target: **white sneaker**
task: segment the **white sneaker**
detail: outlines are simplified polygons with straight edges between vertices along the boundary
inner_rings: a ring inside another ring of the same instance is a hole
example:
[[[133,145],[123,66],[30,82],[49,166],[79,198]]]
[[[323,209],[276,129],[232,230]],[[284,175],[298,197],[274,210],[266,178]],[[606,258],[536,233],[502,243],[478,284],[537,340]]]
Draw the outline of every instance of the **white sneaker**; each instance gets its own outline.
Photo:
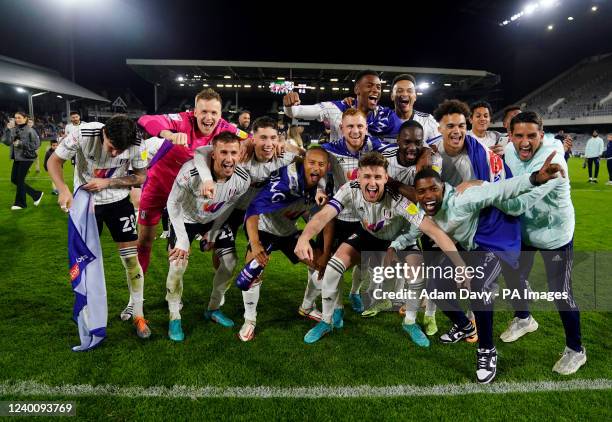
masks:
[[[516,317],[511,320],[509,324],[507,329],[500,335],[500,339],[506,343],[513,342],[517,340],[521,337],[528,333],[536,331],[538,329],[539,325],[535,319],[531,315],[527,318],[523,319]]]
[[[19,206],[13,205],[11,208],[11,210],[22,210],[23,208]]]
[[[160,236],[160,239],[164,239],[169,237],[169,231],[163,231]]]
[[[40,203],[43,197],[44,193],[45,192],[41,192],[41,194],[38,200],[37,200],[33,202],[34,206],[38,206]]]
[[[606,185],[612,185],[612,181],[608,181],[607,180]]]
[[[563,375],[569,375],[575,373],[581,366],[585,364],[587,360],[585,347],[583,347],[581,352],[577,352],[573,350],[566,346],[563,353],[561,357],[555,364],[552,369],[553,371]]]
[[[322,320],[322,314],[314,305],[310,308],[305,308],[301,306],[299,307],[298,311],[299,315],[313,320],[317,322],[318,322]]]
[[[254,321],[249,320],[245,320],[245,321],[238,334],[238,337],[244,342],[251,341],[254,337],[256,322]]]

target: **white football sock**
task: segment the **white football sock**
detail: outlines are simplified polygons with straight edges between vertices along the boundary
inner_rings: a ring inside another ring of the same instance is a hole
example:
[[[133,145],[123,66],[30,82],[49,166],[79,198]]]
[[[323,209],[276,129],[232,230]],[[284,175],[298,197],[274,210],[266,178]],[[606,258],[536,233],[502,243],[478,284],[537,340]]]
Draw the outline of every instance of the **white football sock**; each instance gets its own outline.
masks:
[[[169,320],[181,319],[180,312],[180,306],[183,288],[183,276],[187,267],[187,263],[179,265],[174,261],[169,264],[169,270],[166,283],[166,299],[168,303],[169,314]]]
[[[119,249],[120,258],[125,269],[128,287],[130,294],[130,301],[133,305],[133,313],[134,317],[143,317],[144,285],[144,278],[142,269],[138,260],[137,250],[136,246]]]
[[[224,302],[224,295],[230,284],[233,272],[236,266],[237,259],[234,247],[215,250],[219,260],[219,266],[215,273],[213,280],[213,286],[208,306],[208,310],[216,310],[220,308]]]

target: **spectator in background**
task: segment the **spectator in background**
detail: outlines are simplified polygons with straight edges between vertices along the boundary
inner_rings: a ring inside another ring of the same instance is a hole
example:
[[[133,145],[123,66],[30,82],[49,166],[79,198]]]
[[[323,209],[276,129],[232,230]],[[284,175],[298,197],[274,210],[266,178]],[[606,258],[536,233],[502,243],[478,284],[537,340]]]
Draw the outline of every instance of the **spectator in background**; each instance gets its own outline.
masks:
[[[44,159],[44,168],[48,173],[47,163],[49,159],[49,158],[53,153],[57,147],[59,143],[57,139],[51,139],[50,142],[50,147],[46,152]],[[54,195],[58,195],[58,191],[56,186],[52,180],[52,194]]]
[[[302,149],[304,148],[304,144],[301,136],[304,130],[303,126],[296,125],[292,125],[289,129],[286,141],[288,143],[298,147]]]
[[[605,153],[604,151],[604,156],[607,160],[607,170],[609,175],[609,179],[606,183],[606,185],[612,185],[612,133],[607,134],[607,147]]]
[[[507,133],[507,134],[501,137],[499,143],[506,145],[509,140],[509,132],[510,134],[509,126],[510,122],[514,116],[521,113],[521,107],[518,105],[511,105],[504,108],[503,113],[502,123]]]
[[[599,163],[599,159],[604,151],[604,143],[602,138],[598,136],[598,132],[594,130],[591,138],[587,142],[585,150],[585,156],[587,160],[588,169],[589,177],[589,183],[598,183]],[[595,165],[595,169],[594,178],[592,171],[593,164]]]
[[[16,185],[16,194],[14,204],[10,210],[20,210],[27,207],[26,200],[26,193],[34,200],[34,205],[38,206],[43,196],[43,192],[37,191],[25,183],[26,176],[32,164],[38,157],[37,152],[40,145],[40,139],[36,133],[28,124],[28,115],[23,112],[16,112],[13,119],[9,120],[3,137],[2,142],[10,147],[10,156],[13,161],[11,177],[11,182]]]
[[[237,125],[239,129],[247,133],[250,133],[250,129],[251,115],[250,111],[246,110],[242,110],[239,115],[238,118],[238,125]]]
[[[80,131],[80,126],[82,122],[81,119],[80,113],[76,111],[72,111],[71,113],[70,111],[70,123],[66,125],[65,130],[65,134],[68,135],[72,134],[74,132]]]
[[[39,138],[40,140],[40,132],[35,129],[34,126],[34,120],[30,118],[28,118],[28,124],[27,122],[28,127],[29,127],[34,130]],[[36,172],[37,174],[40,173],[40,165],[38,157],[34,160],[35,173]]]

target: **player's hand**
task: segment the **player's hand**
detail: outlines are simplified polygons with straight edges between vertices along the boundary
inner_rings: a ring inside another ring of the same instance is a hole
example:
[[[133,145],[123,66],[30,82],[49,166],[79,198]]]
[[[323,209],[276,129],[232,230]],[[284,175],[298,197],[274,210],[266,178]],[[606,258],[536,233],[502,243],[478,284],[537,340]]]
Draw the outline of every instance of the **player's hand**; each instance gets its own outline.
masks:
[[[110,179],[102,178],[92,178],[87,184],[83,185],[83,189],[90,192],[99,192],[109,187],[110,183]]]
[[[189,258],[189,251],[175,247],[169,251],[169,260],[170,262],[174,262],[179,266],[188,264],[187,263]]]
[[[240,156],[239,161],[244,163],[245,162],[251,160],[251,159],[254,155],[255,148],[254,147],[254,143],[252,138],[248,138],[240,143]]]
[[[261,266],[264,267],[268,264],[269,258],[268,254],[266,253],[265,249],[261,243],[257,242],[256,244],[252,245],[251,246],[251,251],[254,259],[256,259]]]
[[[331,255],[329,254],[322,254],[317,257],[317,258],[314,263],[314,267],[318,272],[318,280],[322,280],[327,264],[331,257]]]
[[[308,238],[306,239],[300,236],[295,247],[294,251],[300,260],[311,262],[313,261],[314,257],[313,251]]]
[[[326,193],[322,190],[320,190],[318,189],[315,196],[315,203],[320,207],[321,207],[326,203],[327,203],[328,198]]]
[[[290,92],[283,97],[283,104],[285,107],[289,107],[294,106],[302,104],[301,103],[298,92]]]
[[[475,186],[479,186],[483,184],[483,180],[471,180],[469,181],[465,181],[458,185],[455,189],[455,190],[457,194],[461,194],[466,190],[471,187]]]
[[[356,106],[355,105],[355,99],[352,97],[347,97],[342,100],[342,101],[350,107]]]
[[[69,210],[72,204],[73,200],[73,196],[71,192],[67,189],[62,189],[64,190],[61,190],[58,196],[58,203],[63,211],[65,212],[69,212]]]
[[[460,283],[457,281],[456,281],[458,289],[459,288],[467,289],[469,291],[471,291],[471,280],[472,278],[467,276],[465,271],[462,274],[464,274],[464,280]],[[465,267],[464,266],[464,271],[465,269]]]
[[[395,248],[389,247],[386,252],[385,256],[383,258],[383,266],[391,266],[395,263],[399,261]]]
[[[504,146],[498,144],[497,145],[493,145],[489,148],[496,154],[502,156],[504,155]]]
[[[564,151],[567,152],[572,149],[573,143],[571,136],[566,136],[563,141]]]
[[[536,175],[536,182],[539,184],[543,184],[552,179],[556,177],[559,171],[564,178],[565,176],[563,168],[559,164],[555,164],[551,162],[557,151],[553,151],[546,159],[543,165]]]
[[[200,192],[201,196],[202,196],[209,199],[213,199],[215,195],[216,188],[216,184],[212,180],[209,180],[202,182],[200,186]]]
[[[283,142],[279,141],[276,146],[276,150],[275,152],[276,156],[280,156],[280,155],[284,154],[284,153],[286,149],[286,142],[282,141]]]
[[[427,148],[422,148],[421,154],[416,163],[416,171],[417,173],[424,168],[431,167],[432,163],[431,157],[433,152],[431,149]]]
[[[171,135],[170,139],[174,145],[181,145],[185,146],[188,145],[188,137],[186,133],[182,133],[178,132],[180,133],[175,133]]]

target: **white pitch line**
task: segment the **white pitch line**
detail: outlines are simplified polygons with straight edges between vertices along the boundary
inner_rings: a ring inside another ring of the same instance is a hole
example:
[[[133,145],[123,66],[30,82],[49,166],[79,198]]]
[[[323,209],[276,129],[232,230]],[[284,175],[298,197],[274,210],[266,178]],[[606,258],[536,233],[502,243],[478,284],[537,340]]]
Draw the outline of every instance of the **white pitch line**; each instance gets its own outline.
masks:
[[[475,383],[453,384],[444,384],[429,386],[403,385],[389,386],[370,386],[366,385],[350,386],[277,387],[263,386],[247,387],[181,386],[165,387],[161,386],[151,387],[124,387],[116,385],[107,385],[69,384],[54,386],[32,381],[3,381],[0,385],[0,395],[25,396],[66,396],[70,397],[89,396],[109,396],[130,398],[145,397],[174,398],[188,398],[192,399],[211,398],[341,398],[435,396],[451,396],[486,393],[493,394],[551,392],[590,390],[612,390],[612,379],[579,379],[563,381],[503,382],[497,382],[487,385],[482,385]]]

